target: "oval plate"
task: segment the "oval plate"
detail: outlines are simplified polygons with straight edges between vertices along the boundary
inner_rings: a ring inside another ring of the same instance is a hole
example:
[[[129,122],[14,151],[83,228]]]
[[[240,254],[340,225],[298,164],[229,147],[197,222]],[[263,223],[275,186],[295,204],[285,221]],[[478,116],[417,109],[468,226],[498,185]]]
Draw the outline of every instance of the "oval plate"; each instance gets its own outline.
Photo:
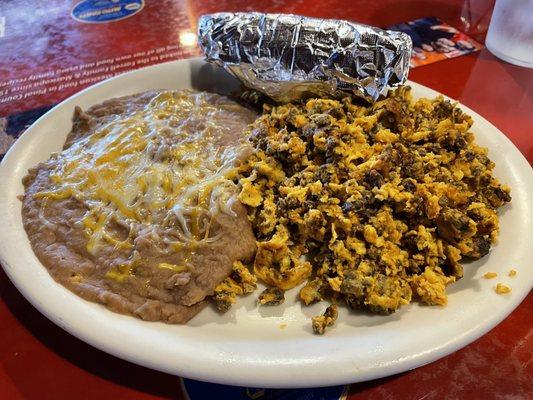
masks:
[[[74,105],[85,108],[111,98],[156,88],[191,88],[227,93],[239,87],[238,83],[223,71],[214,68],[197,59],[156,65],[118,76],[87,89],[64,101],[35,122],[12,147],[0,166],[0,219],[3,225],[0,231],[0,260],[9,277],[24,296],[47,317],[71,334],[100,349],[121,358],[158,370],[194,379],[227,384],[260,387],[311,387],[349,383],[373,379],[405,371],[438,359],[470,343],[488,331],[510,314],[528,293],[532,285],[533,233],[533,172],[525,158],[499,130],[469,108],[462,107],[475,121],[473,129],[480,144],[489,148],[491,158],[496,164],[495,175],[512,188],[513,201],[501,211],[501,232],[499,242],[485,258],[466,264],[464,278],[448,288],[449,304],[445,307],[430,307],[412,304],[389,316],[373,316],[341,309],[338,323],[323,336],[312,335],[310,317],[324,311],[325,303],[303,308],[296,300],[297,290],[289,291],[284,306],[259,308],[255,307],[257,293],[242,299],[226,314],[220,315],[213,309],[206,309],[184,326],[147,322],[111,312],[100,305],[83,300],[55,282],[34,255],[22,225],[21,204],[17,197],[24,192],[21,181],[28,168],[48,158],[51,152],[60,150],[70,128]],[[415,97],[435,97],[437,92],[411,82]],[[492,290],[497,281],[512,286],[511,294],[499,296]],[[498,279],[488,281],[481,276],[488,271],[498,272]],[[506,276],[511,267],[519,271],[515,279]]]

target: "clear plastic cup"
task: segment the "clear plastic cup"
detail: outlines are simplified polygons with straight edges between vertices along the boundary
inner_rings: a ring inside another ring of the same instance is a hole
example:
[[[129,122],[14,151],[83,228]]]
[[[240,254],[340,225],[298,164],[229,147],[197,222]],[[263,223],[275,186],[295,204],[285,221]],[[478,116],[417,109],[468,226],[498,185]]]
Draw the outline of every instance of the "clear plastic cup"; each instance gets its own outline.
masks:
[[[485,45],[494,55],[503,60],[516,65],[533,68],[533,0],[496,0],[495,8],[493,12],[486,39]]]

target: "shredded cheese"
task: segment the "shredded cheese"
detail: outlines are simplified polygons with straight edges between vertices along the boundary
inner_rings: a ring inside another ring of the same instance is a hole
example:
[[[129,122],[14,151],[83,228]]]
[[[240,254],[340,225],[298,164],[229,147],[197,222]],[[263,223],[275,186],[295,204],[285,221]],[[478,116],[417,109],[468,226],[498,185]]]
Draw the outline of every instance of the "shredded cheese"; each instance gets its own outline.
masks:
[[[159,263],[158,267],[163,269],[167,269],[177,273],[186,272],[188,269],[188,267],[186,266],[172,264],[166,263]]]
[[[155,96],[145,107],[126,116],[117,116],[98,128],[94,133],[76,142],[55,157],[56,163],[50,175],[51,188],[35,194],[36,198],[44,198],[45,202],[74,198],[86,205],[88,210],[82,220],[86,235],[88,252],[95,255],[103,244],[110,244],[119,248],[130,249],[134,247],[134,237],[130,234],[125,240],[115,237],[111,232],[110,225],[117,222],[126,227],[136,224],[163,226],[173,230],[178,239],[165,241],[172,250],[190,246],[194,247],[201,241],[213,241],[219,239],[211,230],[211,216],[218,212],[235,215],[232,209],[237,193],[233,182],[228,179],[236,175],[236,162],[241,150],[237,146],[229,147],[222,151],[215,135],[217,127],[209,120],[209,114],[219,110],[199,95],[195,97],[183,92],[165,91]],[[120,281],[128,278],[133,263],[109,270],[108,277]],[[181,272],[185,267],[161,263],[159,267]],[[205,126],[198,128],[193,125],[205,120]]]

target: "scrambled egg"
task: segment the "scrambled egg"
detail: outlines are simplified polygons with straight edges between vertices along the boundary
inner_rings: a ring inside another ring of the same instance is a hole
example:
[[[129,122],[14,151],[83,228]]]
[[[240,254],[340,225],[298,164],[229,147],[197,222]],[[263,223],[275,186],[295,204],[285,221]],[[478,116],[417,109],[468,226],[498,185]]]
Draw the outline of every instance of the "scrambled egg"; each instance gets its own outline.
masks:
[[[258,303],[261,305],[278,305],[284,303],[284,291],[276,287],[267,287],[261,294],[258,299]]]
[[[328,306],[323,315],[314,317],[312,319],[312,327],[314,332],[318,334],[324,334],[327,327],[332,326],[336,320],[338,316],[338,310],[336,305],[332,304],[332,305]]]
[[[215,288],[213,298],[219,311],[224,312],[228,311],[236,301],[236,296],[252,293],[257,287],[256,283],[257,279],[242,262],[236,261],[233,265],[233,269],[231,275],[228,277]]]
[[[511,288],[508,286],[504,284],[498,283],[495,288],[496,293],[501,295],[503,294],[507,294],[511,292]]]
[[[298,104],[264,105],[264,115],[254,123],[251,139],[256,150],[240,169],[240,201],[246,205],[259,244],[253,268],[255,275],[270,286],[285,290],[307,282],[300,292],[300,298],[306,305],[322,300],[385,314],[390,313],[415,299],[430,305],[446,305],[446,286],[463,277],[461,258],[477,259],[487,254],[498,233],[497,209],[510,200],[509,188],[500,184],[492,175],[494,164],[487,156],[487,150],[476,145],[471,131],[472,119],[451,102],[442,98],[413,100],[409,87],[401,87],[373,105],[351,97],[340,99],[312,99]],[[318,317],[312,322],[316,333],[322,333],[335,319],[332,315]]]

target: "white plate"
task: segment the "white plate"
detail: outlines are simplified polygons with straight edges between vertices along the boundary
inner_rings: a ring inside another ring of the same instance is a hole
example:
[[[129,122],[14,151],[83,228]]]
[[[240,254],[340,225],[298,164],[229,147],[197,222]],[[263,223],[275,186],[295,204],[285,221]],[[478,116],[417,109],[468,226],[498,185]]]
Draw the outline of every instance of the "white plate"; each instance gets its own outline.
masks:
[[[296,290],[289,292],[285,306],[259,309],[255,307],[255,294],[243,299],[228,313],[222,316],[210,309],[204,310],[187,325],[179,326],[147,322],[110,312],[102,306],[85,301],[53,281],[33,253],[22,225],[18,195],[24,192],[21,181],[28,168],[48,158],[51,152],[60,149],[69,130],[74,106],[88,107],[107,99],[155,88],[195,88],[227,91],[239,87],[233,79],[198,60],[185,60],[153,66],[110,79],[83,91],[55,107],[29,128],[11,149],[0,166],[0,260],[11,280],[30,302],[57,325],[86,342],[113,355],[155,369],[190,378],[220,383],[261,387],[312,387],[363,381],[398,373],[430,362],[457,350],[478,338],[504,319],[528,293],[532,284],[533,172],[523,156],[499,130],[473,111],[463,107],[474,119],[474,131],[479,143],[489,148],[491,159],[496,161],[496,176],[511,186],[513,201],[502,210],[500,239],[487,258],[465,265],[465,277],[449,288],[449,303],[447,307],[428,307],[412,304],[389,316],[370,316],[341,309],[338,324],[323,336],[312,335],[309,318],[323,311],[325,303],[303,309],[296,300]],[[416,97],[432,97],[438,94],[434,91],[411,82]],[[512,294],[499,296],[492,289],[498,281],[512,286]],[[498,272],[498,279],[488,280],[481,276],[488,271]],[[508,277],[507,273],[513,267],[519,272],[515,278]]]

